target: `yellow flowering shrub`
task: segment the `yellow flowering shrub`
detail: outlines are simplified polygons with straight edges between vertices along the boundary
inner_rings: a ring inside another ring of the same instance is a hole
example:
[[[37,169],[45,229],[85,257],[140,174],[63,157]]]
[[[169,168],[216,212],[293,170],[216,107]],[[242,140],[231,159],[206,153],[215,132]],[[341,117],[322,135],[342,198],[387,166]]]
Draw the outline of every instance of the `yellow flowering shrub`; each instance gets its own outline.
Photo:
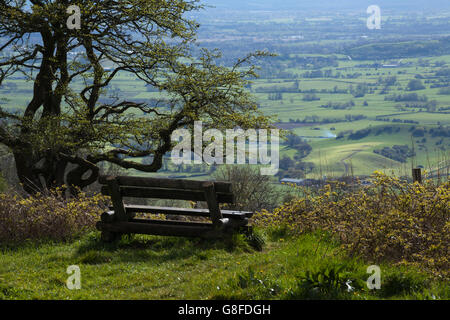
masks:
[[[386,260],[400,264],[412,264],[436,275],[448,278],[449,274],[450,214],[449,210],[450,200],[450,181],[436,186],[432,181],[426,181],[422,184],[405,182],[376,171],[371,177],[371,184],[367,186],[351,186],[338,182],[329,184],[317,193],[308,192],[302,197],[284,205],[273,212],[264,211],[255,215],[254,224],[261,226],[285,226],[293,233],[297,234],[320,230],[327,231],[335,236],[352,255],[361,255],[373,262]]]
[[[68,240],[94,227],[100,216],[105,210],[105,204],[107,199],[101,195],[88,196],[84,193],[80,193],[76,198],[66,200],[61,195],[61,191],[57,190],[47,195],[43,195],[39,194],[33,197],[23,198],[17,195],[0,194],[0,242],[7,243],[11,243],[20,242],[28,240],[54,240],[61,241]]]

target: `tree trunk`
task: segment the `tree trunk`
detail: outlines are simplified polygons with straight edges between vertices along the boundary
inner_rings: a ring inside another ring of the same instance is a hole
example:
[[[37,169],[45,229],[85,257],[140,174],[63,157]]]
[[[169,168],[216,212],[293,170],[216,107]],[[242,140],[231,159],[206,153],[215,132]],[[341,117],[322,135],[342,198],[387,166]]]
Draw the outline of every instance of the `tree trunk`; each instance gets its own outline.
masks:
[[[40,179],[38,174],[34,170],[36,163],[33,159],[32,154],[26,150],[22,149],[19,151],[13,151],[13,153],[16,165],[17,176],[25,191],[30,194],[34,194],[38,192],[42,192],[45,188]]]

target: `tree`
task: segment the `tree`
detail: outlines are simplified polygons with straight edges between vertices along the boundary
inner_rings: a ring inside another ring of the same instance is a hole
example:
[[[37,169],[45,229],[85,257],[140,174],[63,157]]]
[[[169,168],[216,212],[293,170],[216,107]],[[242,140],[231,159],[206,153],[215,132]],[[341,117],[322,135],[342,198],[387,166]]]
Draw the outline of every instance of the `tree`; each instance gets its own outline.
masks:
[[[359,83],[355,89],[354,89],[352,85],[350,87],[350,91],[352,95],[356,98],[360,98],[365,96],[368,91],[368,87],[367,84]]]
[[[253,98],[245,89],[251,77],[256,76],[253,60],[268,53],[256,52],[238,60],[232,68],[220,67],[214,62],[221,57],[220,52],[203,50],[196,57],[192,53],[198,23],[186,18],[186,13],[203,8],[196,0],[136,0],[120,1],[104,0],[100,1],[40,0],[21,1],[3,0],[0,4],[0,50],[10,52],[0,57],[0,84],[11,75],[18,73],[25,74],[34,86],[31,102],[25,106],[23,114],[11,113],[0,109],[0,143],[9,147],[14,156],[18,176],[26,191],[30,193],[65,185],[83,188],[94,182],[98,178],[100,164],[104,162],[114,164],[126,169],[154,172],[161,168],[164,156],[173,146],[170,135],[179,128],[193,128],[194,121],[203,120],[205,128],[269,127],[268,119],[259,112]],[[166,98],[144,103],[108,94],[107,87],[121,74],[129,74],[164,93]],[[71,5],[78,5],[81,13],[81,29],[71,29],[66,26],[70,15],[66,9]],[[151,156],[153,162],[143,164],[134,159]],[[114,67],[105,69],[105,62]]]
[[[421,80],[417,79],[412,79],[414,80],[410,80],[407,86],[407,90],[410,91],[422,90],[426,88],[425,87],[423,84]]]
[[[278,188],[272,176],[261,175],[260,170],[250,165],[227,165],[222,167],[212,175],[218,180],[231,182],[233,193],[235,197],[235,203],[233,204],[226,205],[226,208],[232,210],[246,210],[256,212],[263,210],[273,210],[279,205],[280,195]]]
[[[280,161],[280,168],[284,170],[288,170],[289,168],[294,166],[295,164],[295,162],[289,157],[285,155]]]

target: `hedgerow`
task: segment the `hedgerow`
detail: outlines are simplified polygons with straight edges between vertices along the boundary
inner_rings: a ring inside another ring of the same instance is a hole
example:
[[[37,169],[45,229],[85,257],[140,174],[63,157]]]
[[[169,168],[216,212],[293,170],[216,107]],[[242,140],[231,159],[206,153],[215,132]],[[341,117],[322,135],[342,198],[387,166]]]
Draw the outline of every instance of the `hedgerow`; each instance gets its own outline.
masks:
[[[93,229],[101,214],[104,210],[105,197],[101,195],[88,196],[86,193],[80,193],[76,198],[66,199],[62,197],[60,189],[45,195],[39,194],[32,197],[28,197],[24,198],[18,195],[0,194],[0,242],[5,243],[17,243],[29,240],[35,241],[48,240],[63,241],[70,240],[88,230]]]
[[[341,182],[328,183],[323,189],[316,193],[306,191],[303,197],[294,200],[271,212],[263,211],[255,216],[254,225],[274,227],[285,226],[292,234],[301,234],[319,230],[327,231],[339,240],[350,255],[359,255],[373,262],[387,261],[402,265],[413,265],[436,276],[450,278],[448,255],[450,240],[449,204],[450,200],[450,181],[439,185],[427,180],[423,184],[411,183],[376,172],[371,177],[371,184],[365,187],[355,185],[351,186]]]

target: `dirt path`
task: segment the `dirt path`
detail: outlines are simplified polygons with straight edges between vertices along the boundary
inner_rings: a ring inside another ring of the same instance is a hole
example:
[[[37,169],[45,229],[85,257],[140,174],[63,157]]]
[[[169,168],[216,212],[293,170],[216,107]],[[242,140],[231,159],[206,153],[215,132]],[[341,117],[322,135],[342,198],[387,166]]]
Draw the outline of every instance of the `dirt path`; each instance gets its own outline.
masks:
[[[353,150],[355,151],[346,157],[340,160],[340,162],[344,165],[345,169],[345,175],[348,175],[349,173],[350,166],[346,161],[351,159],[352,158],[357,154],[365,150],[363,149],[356,149],[358,150]]]

